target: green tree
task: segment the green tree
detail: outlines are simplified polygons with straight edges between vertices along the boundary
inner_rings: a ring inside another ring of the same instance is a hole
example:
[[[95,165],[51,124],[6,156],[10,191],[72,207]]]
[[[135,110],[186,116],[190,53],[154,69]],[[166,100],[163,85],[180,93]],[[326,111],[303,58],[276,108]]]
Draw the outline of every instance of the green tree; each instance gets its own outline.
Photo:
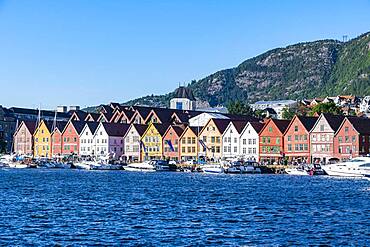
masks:
[[[311,111],[310,114],[310,115],[314,115],[315,113],[319,114],[324,113],[329,113],[339,115],[343,114],[342,113],[341,109],[333,102],[330,102],[326,103],[320,103],[314,106]]]
[[[227,107],[229,113],[231,114],[248,115],[253,115],[253,111],[251,107],[247,104],[240,101],[230,101]]]
[[[282,115],[283,119],[287,120],[291,120],[294,116],[296,113],[295,111],[289,108],[285,107],[283,110],[283,111]]]

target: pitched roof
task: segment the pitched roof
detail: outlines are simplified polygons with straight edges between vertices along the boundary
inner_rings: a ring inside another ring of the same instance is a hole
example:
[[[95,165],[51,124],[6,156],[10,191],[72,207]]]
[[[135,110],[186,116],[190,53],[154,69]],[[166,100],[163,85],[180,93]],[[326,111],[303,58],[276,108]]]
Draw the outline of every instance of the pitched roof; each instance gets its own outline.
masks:
[[[90,129],[91,133],[95,133],[96,130],[99,124],[98,122],[86,122],[87,127]]]
[[[78,135],[80,135],[86,123],[85,121],[70,121],[71,125],[72,124]]]
[[[321,114],[323,115],[332,129],[336,132],[340,126],[343,121],[345,117],[341,115],[334,115],[325,113]]]
[[[257,118],[249,115],[245,115],[231,114],[224,114],[218,113],[229,118],[232,120],[247,121],[251,121],[256,122],[254,121],[258,121],[261,120]]]
[[[239,121],[237,120],[235,121],[236,120],[232,121],[233,124],[238,133],[240,134],[246,125],[247,125],[248,121]]]
[[[88,113],[85,118],[84,121],[86,121],[86,120],[90,115],[91,117],[94,121],[97,121],[99,119],[100,115],[99,113]]]
[[[176,98],[184,98],[188,99],[192,101],[194,101],[196,100],[191,89],[192,88],[181,86],[175,90],[174,95],[173,97]]]
[[[129,124],[121,123],[113,123],[103,122],[101,123],[108,135],[111,136],[123,137],[126,133],[130,126]]]
[[[76,110],[78,111],[71,111],[72,115],[74,114],[75,115],[78,117],[79,121],[84,121],[88,114],[88,113],[85,112],[80,110]]]
[[[69,121],[58,121],[57,120],[56,125],[55,127],[61,132],[63,132],[64,129],[68,122]],[[52,131],[54,131],[53,129]]]
[[[167,130],[170,125],[171,124],[166,123],[160,124],[156,123],[152,125],[154,125],[154,126],[157,130],[161,136],[163,136]]]
[[[185,130],[185,126],[172,125],[173,130],[176,132],[177,136],[178,136],[180,137],[184,131]]]
[[[318,117],[299,116],[297,116],[297,117],[308,132],[311,131],[311,130],[314,126],[318,119]]]
[[[263,128],[265,124],[260,122],[249,122],[250,124],[254,129],[258,134]]]
[[[290,123],[290,120],[283,120],[271,119],[271,120],[277,127],[280,131],[282,133],[286,132],[285,131],[288,127]]]
[[[140,136],[144,136],[143,135],[148,127],[148,125],[138,124],[133,124],[133,125],[137,131]]]
[[[226,129],[228,126],[231,120],[229,119],[210,119],[213,120],[213,121],[220,133],[221,134],[223,134]]]
[[[370,120],[369,118],[353,117],[347,117],[348,120],[359,134],[366,135],[370,135]]]
[[[201,126],[197,127],[199,126],[194,127],[193,125],[192,127],[188,127],[194,132],[194,134],[198,136],[199,132],[201,131],[203,127]]]
[[[36,121],[23,121],[23,122],[25,126],[31,134],[32,135],[34,134],[36,127]]]

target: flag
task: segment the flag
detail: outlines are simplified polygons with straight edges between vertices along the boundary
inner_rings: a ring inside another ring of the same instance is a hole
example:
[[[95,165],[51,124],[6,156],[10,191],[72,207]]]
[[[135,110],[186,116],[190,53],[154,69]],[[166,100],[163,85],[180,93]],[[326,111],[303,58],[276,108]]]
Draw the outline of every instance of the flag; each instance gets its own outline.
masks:
[[[203,151],[207,151],[205,150],[209,149],[203,141],[204,140],[199,140],[199,142],[202,146],[203,147]]]
[[[145,153],[147,153],[146,147],[144,143],[141,141],[140,142],[140,146],[142,150],[144,150]]]
[[[171,140],[165,140],[165,141],[168,145],[170,149],[171,152],[174,152],[175,151],[173,146],[171,142]]]

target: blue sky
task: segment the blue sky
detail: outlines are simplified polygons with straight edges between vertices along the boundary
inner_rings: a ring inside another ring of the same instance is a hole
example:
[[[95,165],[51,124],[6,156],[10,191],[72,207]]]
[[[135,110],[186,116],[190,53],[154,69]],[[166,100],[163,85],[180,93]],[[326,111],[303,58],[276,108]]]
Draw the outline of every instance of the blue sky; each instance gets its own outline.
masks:
[[[200,79],[218,70],[236,66],[244,60],[276,47],[281,47],[299,42],[330,38],[341,39],[343,34],[353,38],[370,30],[370,0],[346,1],[325,1],[313,0],[309,1],[289,0],[282,1],[194,0],[121,1],[117,0],[68,0],[52,1],[20,0],[14,1],[0,0],[0,104],[7,106],[37,107],[40,103],[43,108],[53,108],[58,105],[78,105],[85,106],[111,102],[124,102],[130,99],[149,94],[162,94],[173,90],[181,83],[189,82],[193,79]]]

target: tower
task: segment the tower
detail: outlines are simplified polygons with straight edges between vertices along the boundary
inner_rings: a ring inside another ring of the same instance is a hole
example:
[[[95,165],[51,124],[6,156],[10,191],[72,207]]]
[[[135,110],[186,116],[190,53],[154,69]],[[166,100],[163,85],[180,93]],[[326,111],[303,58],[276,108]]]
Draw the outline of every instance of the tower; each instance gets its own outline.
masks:
[[[187,87],[181,86],[180,86],[175,90],[174,95],[174,96],[170,101],[170,109],[187,110],[195,110],[196,102],[196,100],[191,89]]]

